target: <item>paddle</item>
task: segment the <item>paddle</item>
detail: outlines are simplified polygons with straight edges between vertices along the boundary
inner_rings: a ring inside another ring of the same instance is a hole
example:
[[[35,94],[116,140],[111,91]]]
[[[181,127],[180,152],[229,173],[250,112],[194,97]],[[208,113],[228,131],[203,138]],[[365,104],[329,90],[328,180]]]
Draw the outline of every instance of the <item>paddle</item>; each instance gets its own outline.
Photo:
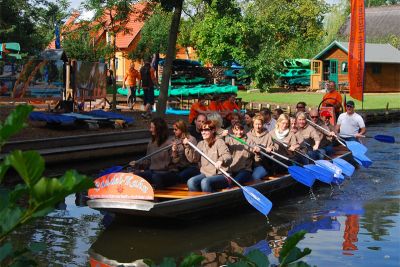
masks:
[[[100,172],[98,177],[104,176],[105,175],[122,171],[124,169],[130,165],[129,162],[128,164],[121,166],[114,166]],[[159,153],[172,147],[173,144],[169,144],[169,145],[163,147],[141,158],[135,161],[137,163],[145,160]]]
[[[366,138],[372,138],[378,141],[386,143],[396,143],[395,138],[394,136],[384,135],[378,135],[372,136],[374,137],[362,135],[361,137]],[[345,137],[355,137],[352,135],[345,135],[341,134],[340,136]]]
[[[351,151],[356,162],[360,164],[362,166],[368,168],[373,163],[368,157],[364,155],[367,151],[367,147],[360,143],[356,141],[347,141],[340,137],[336,136],[335,136],[339,143],[346,147]],[[390,136],[378,135],[377,135],[375,139],[380,140],[385,140],[390,143],[392,141],[394,141],[394,137],[390,139]],[[322,127],[307,119],[308,122],[312,125],[320,129],[326,133],[328,131]]]
[[[259,153],[279,164],[285,168],[287,168],[292,178],[301,183],[309,187],[311,187],[315,181],[316,177],[315,177],[314,173],[304,168],[297,166],[289,166],[285,164],[271,156],[261,151]],[[250,145],[243,140],[243,139],[230,135],[233,138],[242,144],[250,148],[254,147]]]
[[[335,136],[339,143],[346,147],[351,151],[353,155],[356,154],[365,154],[367,150],[367,147],[360,143],[355,141],[347,141],[342,138]],[[313,126],[319,129],[325,133],[325,134],[330,132],[326,129],[308,119],[306,120]]]
[[[243,190],[243,193],[247,201],[255,208],[264,215],[267,216],[270,211],[272,207],[272,202],[258,191],[255,189],[251,187],[243,186],[229,175],[226,171],[221,168],[219,170],[224,176],[228,178]],[[215,166],[216,163],[210,158],[206,155],[198,148],[193,143],[189,142],[187,143],[203,157]]]
[[[298,162],[275,152],[272,154],[282,157],[296,165],[298,165],[313,172],[316,179],[320,180],[322,182],[329,184],[331,183],[334,177],[334,175],[331,171],[324,168],[320,166],[312,164],[309,164],[305,165]],[[287,148],[286,144],[283,143],[282,145]],[[264,149],[266,148],[262,147],[260,147]]]
[[[331,167],[327,168],[325,165],[321,164],[315,165],[310,164],[306,165],[303,165],[304,168],[311,170],[317,173],[316,178],[317,176],[317,179],[323,182],[328,183],[330,184],[335,177],[335,172]],[[305,157],[316,164],[318,163],[313,159],[306,154],[303,153],[298,150],[293,151],[295,152],[304,157]],[[278,143],[279,144],[280,144],[286,148],[288,148],[288,145],[281,141],[273,138],[273,141]],[[344,180],[344,177],[339,176],[339,178],[343,178]]]

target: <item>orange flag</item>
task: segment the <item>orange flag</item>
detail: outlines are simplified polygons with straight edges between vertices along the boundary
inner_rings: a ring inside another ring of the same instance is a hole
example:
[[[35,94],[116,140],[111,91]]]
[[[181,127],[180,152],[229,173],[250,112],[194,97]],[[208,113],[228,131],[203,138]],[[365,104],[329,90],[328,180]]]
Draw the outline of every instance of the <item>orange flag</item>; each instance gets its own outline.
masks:
[[[365,13],[364,0],[351,0],[351,24],[349,45],[348,54],[348,70],[350,90],[350,95],[351,97],[360,101],[363,101],[364,74],[365,68]]]

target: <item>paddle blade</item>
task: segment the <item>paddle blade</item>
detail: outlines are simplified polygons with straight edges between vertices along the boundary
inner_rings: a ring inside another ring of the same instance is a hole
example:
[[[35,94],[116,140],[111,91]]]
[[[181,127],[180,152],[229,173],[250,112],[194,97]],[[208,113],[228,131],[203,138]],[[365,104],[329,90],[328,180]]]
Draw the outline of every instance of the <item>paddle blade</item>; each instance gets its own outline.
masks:
[[[98,176],[99,177],[109,174],[118,172],[122,171],[124,167],[122,166],[114,166],[112,167],[107,169],[100,172]]]
[[[350,177],[351,176],[352,176],[355,170],[355,167],[351,164],[343,159],[339,158],[336,158],[332,160],[334,163],[340,167],[345,175]]]
[[[391,143],[395,143],[395,139],[394,136],[382,135],[375,135],[374,138],[376,140],[381,141],[379,142]]]
[[[365,155],[363,154],[353,154],[353,156],[356,160],[358,163],[362,163],[359,165],[361,165],[366,168],[367,168],[372,165],[373,162]]]
[[[316,177],[315,177],[314,173],[304,168],[297,166],[289,166],[288,169],[289,172],[293,179],[294,179],[298,182],[308,187],[311,187],[315,181]]]
[[[243,193],[247,201],[255,208],[264,215],[267,216],[270,211],[272,207],[272,202],[258,191],[255,189],[251,187],[244,186],[243,189]]]
[[[328,170],[333,173],[334,177],[337,178],[341,176],[342,176],[342,169],[338,166],[334,164],[329,161],[325,160],[318,160],[314,162],[317,164],[317,165],[327,169]]]
[[[308,165],[304,165],[303,167],[313,172],[314,172],[316,179],[320,180],[322,182],[329,184],[333,181],[332,180],[334,177],[333,173],[317,165],[314,165],[310,164]]]
[[[347,141],[345,142],[348,149],[354,154],[365,154],[367,151],[367,147],[360,143],[356,141]]]

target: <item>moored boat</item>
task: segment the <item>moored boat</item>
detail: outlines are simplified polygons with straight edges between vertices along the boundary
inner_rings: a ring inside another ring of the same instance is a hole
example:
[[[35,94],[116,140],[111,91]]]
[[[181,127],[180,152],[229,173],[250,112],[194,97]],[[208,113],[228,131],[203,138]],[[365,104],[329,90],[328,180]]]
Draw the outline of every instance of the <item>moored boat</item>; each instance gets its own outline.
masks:
[[[135,198],[121,197],[121,192],[125,192],[121,184],[125,183],[121,177],[117,175],[112,180],[107,177],[103,176],[103,181],[114,185],[118,192],[116,196],[104,194],[94,194],[89,191],[89,197],[91,198],[87,203],[89,207],[98,210],[107,211],[119,214],[150,217],[165,218],[181,218],[198,217],[214,210],[227,209],[234,209],[247,204],[241,188],[235,187],[224,189],[214,193],[198,192],[190,192],[185,184],[180,184],[168,187],[161,190],[154,190],[150,198],[147,189],[144,195],[139,195]],[[252,187],[267,196],[283,192],[289,188],[298,184],[289,174],[280,174],[282,175],[270,176],[258,181],[253,181],[244,185]],[[346,159],[351,158],[351,153],[347,150],[342,150],[339,146],[336,152],[335,157]],[[129,178],[132,184],[133,178]],[[137,190],[133,193],[137,195]],[[122,177],[125,174],[121,173]]]

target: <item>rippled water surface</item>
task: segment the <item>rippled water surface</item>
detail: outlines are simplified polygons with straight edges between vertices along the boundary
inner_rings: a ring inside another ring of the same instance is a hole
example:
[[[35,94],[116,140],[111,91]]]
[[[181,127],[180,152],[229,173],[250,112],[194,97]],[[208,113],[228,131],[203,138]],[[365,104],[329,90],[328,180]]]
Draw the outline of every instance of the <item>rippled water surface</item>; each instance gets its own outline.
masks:
[[[271,262],[277,263],[277,256],[282,244],[287,237],[304,228],[308,232],[298,247],[308,247],[312,249],[312,253],[304,259],[308,264],[320,266],[400,266],[399,252],[400,248],[400,181],[399,152],[400,144],[387,144],[378,142],[373,139],[367,139],[366,144],[369,149],[367,154],[375,163],[368,169],[358,169],[350,180],[347,180],[341,188],[335,187],[333,193],[328,187],[313,189],[318,200],[311,200],[307,193],[288,192],[287,196],[275,202],[268,221],[257,213],[250,210],[221,211],[219,218],[209,218],[182,224],[162,222],[148,224],[133,218],[122,221],[112,221],[112,217],[80,205],[85,204],[81,196],[71,195],[50,215],[29,225],[13,236],[13,240],[23,246],[26,242],[39,241],[45,242],[48,246],[46,250],[35,256],[41,265],[48,266],[94,266],[96,261],[113,264],[132,262],[139,259],[150,258],[158,262],[165,257],[174,257],[178,259],[192,251],[204,255],[212,267],[224,264],[235,252],[246,253],[255,247],[267,254]],[[368,127],[368,134],[372,136],[376,134],[394,135],[400,141],[400,124],[386,124]]]

